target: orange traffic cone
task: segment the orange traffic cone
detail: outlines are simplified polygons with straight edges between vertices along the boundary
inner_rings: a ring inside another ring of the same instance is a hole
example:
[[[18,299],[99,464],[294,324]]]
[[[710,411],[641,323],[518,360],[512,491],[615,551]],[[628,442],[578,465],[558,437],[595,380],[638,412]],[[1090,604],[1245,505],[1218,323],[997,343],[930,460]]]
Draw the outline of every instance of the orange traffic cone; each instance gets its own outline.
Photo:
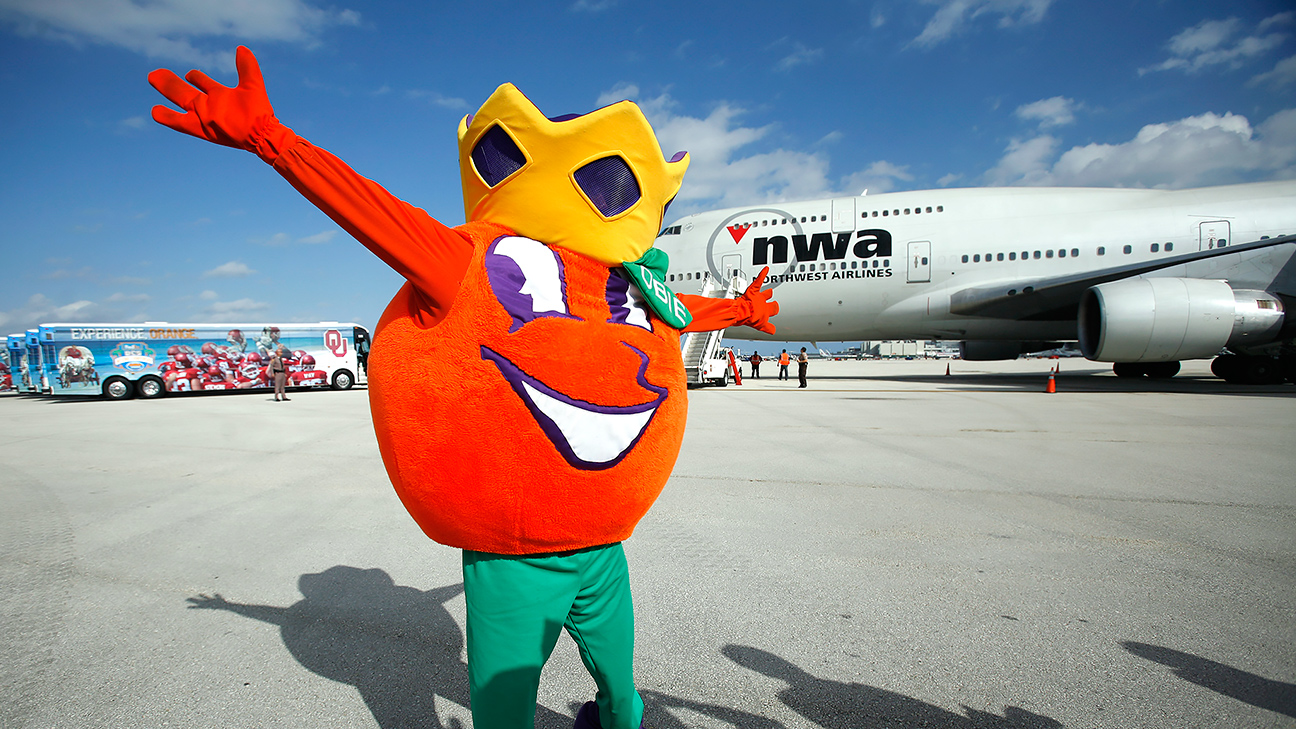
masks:
[[[1045,393],[1055,393],[1056,391],[1055,377],[1053,373],[1050,373],[1047,383]]]

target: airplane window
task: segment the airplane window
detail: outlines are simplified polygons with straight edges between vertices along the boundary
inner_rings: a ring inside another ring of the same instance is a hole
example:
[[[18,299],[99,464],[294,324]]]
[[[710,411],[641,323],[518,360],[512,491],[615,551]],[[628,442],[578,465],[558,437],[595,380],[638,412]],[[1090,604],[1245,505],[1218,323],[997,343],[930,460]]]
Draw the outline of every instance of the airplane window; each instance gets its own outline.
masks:
[[[903,210],[905,215],[909,215],[910,214],[910,210],[911,209],[907,208]]]
[[[805,217],[803,215],[801,218],[801,222],[803,223],[807,222]]]
[[[1028,251],[1022,251],[1021,254],[1021,258],[1022,260],[1026,260],[1030,257]]]
[[[1125,245],[1122,251],[1126,254],[1130,254],[1132,251],[1132,247],[1129,245]]]
[[[674,282],[674,274],[670,274],[668,277],[668,281]]]
[[[831,262],[830,267],[832,270],[836,270],[836,264]]]
[[[1074,257],[1078,257],[1079,255],[1079,250],[1078,248],[1075,248],[1071,249],[1071,256]]]
[[[998,261],[1003,261],[1005,258],[1003,253],[998,253],[996,257],[997,262]]]
[[[1037,250],[1038,251],[1034,251],[1033,256],[1037,260],[1041,258],[1041,252]]]
[[[1046,251],[1045,252],[1045,257],[1050,259],[1053,258],[1054,253],[1051,249]]]
[[[877,211],[873,211],[872,213],[872,217],[878,217],[878,213]]]
[[[885,267],[890,267],[889,260],[890,259],[884,259],[883,263],[881,264]]]
[[[930,206],[926,207],[926,209],[927,214],[932,212],[932,208]]]
[[[1219,239],[1217,242],[1217,246],[1220,247],[1224,247],[1228,244],[1226,239]]]
[[[1165,252],[1169,252],[1173,251],[1173,243],[1168,241],[1165,245]]]
[[[962,263],[968,263],[969,261],[969,256],[965,254],[965,255],[962,256]]]
[[[937,206],[936,211],[939,212],[943,212],[943,206]]]
[[[1061,249],[1057,252],[1060,258],[1065,258],[1067,253],[1066,249]]]
[[[1101,256],[1105,255],[1105,247],[1101,246],[1097,248],[1097,255]]]
[[[851,268],[854,269],[858,268],[858,261],[852,261],[851,264]]]
[[[686,274],[685,275],[687,280],[691,280],[692,278],[692,274],[690,273]]]
[[[872,267],[874,268],[878,268],[879,264],[878,260],[874,259],[872,263]]]
[[[1011,261],[1015,261],[1017,256],[1016,252],[1010,252],[1008,255],[1008,259]]]
[[[889,215],[889,211],[883,209],[882,214],[885,217]]]
[[[922,257],[921,262],[921,264],[925,266],[928,265],[929,259],[926,257]]]
[[[804,272],[806,269],[805,265],[801,265],[799,270],[801,271],[799,272]]]
[[[820,266],[820,271],[826,270],[826,264],[821,263]]]
[[[896,209],[893,211],[893,215],[898,216],[900,215],[900,211],[899,209]]]
[[[1150,247],[1150,251],[1154,253],[1159,252],[1160,247],[1158,243],[1153,243]]]

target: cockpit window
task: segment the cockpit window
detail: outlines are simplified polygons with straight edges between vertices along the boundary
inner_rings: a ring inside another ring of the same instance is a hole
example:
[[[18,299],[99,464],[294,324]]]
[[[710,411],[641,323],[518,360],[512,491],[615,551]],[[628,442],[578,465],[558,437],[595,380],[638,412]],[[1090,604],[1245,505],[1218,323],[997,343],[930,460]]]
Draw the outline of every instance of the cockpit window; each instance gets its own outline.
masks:
[[[677,235],[681,234],[681,228],[680,224],[675,226],[667,227],[660,232],[658,236],[659,237],[671,235]]]

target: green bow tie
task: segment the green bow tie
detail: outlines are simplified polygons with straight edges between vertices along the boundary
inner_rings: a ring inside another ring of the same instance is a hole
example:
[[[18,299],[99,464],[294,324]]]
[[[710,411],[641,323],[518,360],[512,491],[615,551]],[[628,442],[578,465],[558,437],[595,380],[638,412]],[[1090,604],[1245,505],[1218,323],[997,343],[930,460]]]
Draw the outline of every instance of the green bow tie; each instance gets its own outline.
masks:
[[[650,248],[641,258],[633,262],[627,262],[622,265],[643,294],[647,304],[661,319],[674,328],[681,329],[692,321],[692,315],[665,282],[669,262],[668,255],[660,249]]]

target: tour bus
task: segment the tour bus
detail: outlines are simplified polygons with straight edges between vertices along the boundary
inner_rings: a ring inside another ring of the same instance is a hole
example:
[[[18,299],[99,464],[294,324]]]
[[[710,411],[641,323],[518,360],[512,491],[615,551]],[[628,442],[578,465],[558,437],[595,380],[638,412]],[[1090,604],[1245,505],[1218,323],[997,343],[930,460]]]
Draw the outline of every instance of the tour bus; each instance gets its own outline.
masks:
[[[0,368],[0,391],[16,391],[21,383],[21,375],[18,370],[20,360],[17,356],[15,348],[9,344],[13,336],[5,337],[5,345],[3,355],[3,368]]]
[[[49,385],[44,376],[44,370],[42,364],[42,353],[38,336],[38,329],[27,329],[25,337],[25,345],[27,357],[27,369],[30,379],[30,383],[35,393],[49,393]]]
[[[174,392],[204,392],[274,388],[274,380],[268,369],[271,356],[277,351],[284,363],[290,388],[312,387],[344,390],[366,382],[370,332],[354,323],[322,322],[314,324],[183,324],[148,322],[141,324],[89,323],[40,325],[39,342],[51,395],[101,394],[108,399],[157,398]]]
[[[26,353],[25,334],[17,333],[6,336],[6,348],[10,365],[10,371],[13,388],[19,392],[31,392],[30,381],[26,367]]]

